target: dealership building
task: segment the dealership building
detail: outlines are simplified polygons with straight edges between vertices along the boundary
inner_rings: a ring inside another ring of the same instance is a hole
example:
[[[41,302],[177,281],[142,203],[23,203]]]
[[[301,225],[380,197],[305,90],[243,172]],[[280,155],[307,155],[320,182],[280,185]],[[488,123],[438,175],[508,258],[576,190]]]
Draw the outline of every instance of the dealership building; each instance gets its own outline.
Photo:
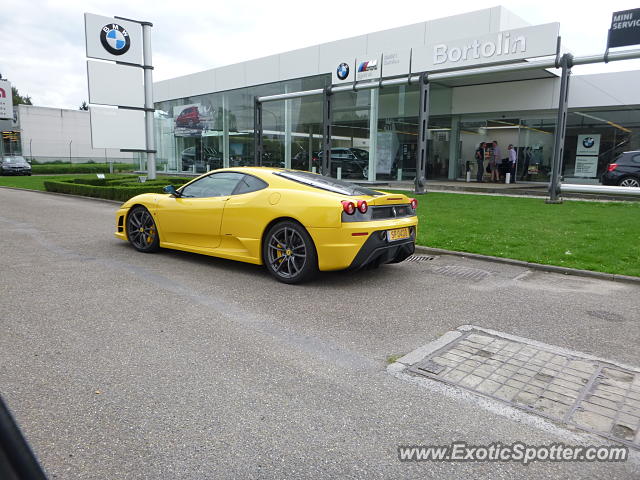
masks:
[[[485,66],[508,60],[523,62],[561,54],[555,51],[560,24],[534,26],[501,6],[330,42],[154,83],[157,162],[159,172],[204,171],[208,168],[261,164],[312,170],[317,168],[316,158],[322,149],[324,89],[333,85],[344,87],[331,95],[330,137],[334,160],[358,157],[358,167],[330,174],[367,180],[412,179],[415,175],[419,114],[419,84],[405,80],[422,71],[450,71],[465,65]],[[513,143],[518,153],[518,179],[549,182],[557,117],[560,86],[559,69],[539,68],[457,76],[430,81],[426,179],[462,179],[470,167],[475,177],[474,153],[480,142],[497,141],[503,157],[507,157],[507,146]],[[563,178],[595,183],[610,162],[623,151],[640,149],[640,70],[571,76],[566,134],[563,155]],[[310,94],[261,103],[262,159],[258,161],[254,136],[256,99],[294,92],[306,92]],[[399,82],[362,90],[358,86],[362,83],[396,78]]]
[[[210,169],[230,166],[265,165],[319,171],[328,139],[332,149],[330,175],[367,181],[412,180],[416,174],[416,158],[426,145],[426,179],[457,180],[476,176],[475,151],[480,143],[497,141],[501,158],[507,158],[507,146],[512,143],[517,153],[517,180],[549,182],[554,149],[561,86],[560,69],[547,66],[571,48],[557,41],[562,32],[560,24],[533,25],[501,6],[357,36],[157,82],[153,88],[156,162],[159,173],[201,173]],[[640,150],[640,70],[592,74],[581,74],[578,66],[571,75],[562,158],[562,176],[571,183],[596,183],[609,164],[623,151]],[[110,148],[93,148],[89,112],[19,105],[14,110],[13,119],[0,120],[0,155],[22,154],[38,161],[130,161],[133,153],[116,149],[119,138],[106,129]],[[430,87],[425,135],[421,136],[420,87],[417,75],[427,71]],[[140,153],[140,170],[146,170],[144,158]],[[330,95],[331,113],[327,117],[327,100]],[[525,64],[528,68],[504,69]]]

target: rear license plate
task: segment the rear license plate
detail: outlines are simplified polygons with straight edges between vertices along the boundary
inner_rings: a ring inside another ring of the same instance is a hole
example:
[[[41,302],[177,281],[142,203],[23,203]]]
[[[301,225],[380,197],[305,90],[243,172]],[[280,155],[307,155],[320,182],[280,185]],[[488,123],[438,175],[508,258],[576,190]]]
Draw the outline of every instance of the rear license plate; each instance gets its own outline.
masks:
[[[388,241],[394,241],[409,238],[410,236],[410,232],[408,227],[404,227],[406,228],[401,228],[387,231]]]

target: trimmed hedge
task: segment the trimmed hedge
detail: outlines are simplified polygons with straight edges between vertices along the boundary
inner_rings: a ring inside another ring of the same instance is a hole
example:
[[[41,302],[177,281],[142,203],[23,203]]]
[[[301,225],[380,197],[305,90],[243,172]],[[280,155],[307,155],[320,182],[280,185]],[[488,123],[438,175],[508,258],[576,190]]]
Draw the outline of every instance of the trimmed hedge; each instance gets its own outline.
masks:
[[[180,186],[192,179],[178,178],[164,178],[142,183],[134,182],[131,177],[129,180],[123,179],[83,179],[61,180],[49,180],[44,182],[46,191],[75,195],[121,201],[123,202],[137,195],[144,193],[162,193],[163,187],[169,184]]]
[[[64,164],[58,164],[32,164],[32,174],[70,174],[93,173],[109,173],[109,164],[105,163]],[[134,164],[119,163],[113,163],[113,172],[134,171],[138,166]]]

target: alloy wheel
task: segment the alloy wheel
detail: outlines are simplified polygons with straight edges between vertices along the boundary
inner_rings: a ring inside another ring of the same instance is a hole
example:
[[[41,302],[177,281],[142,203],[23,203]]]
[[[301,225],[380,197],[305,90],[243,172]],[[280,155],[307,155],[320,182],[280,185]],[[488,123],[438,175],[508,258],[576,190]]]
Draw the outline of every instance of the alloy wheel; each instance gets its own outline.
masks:
[[[128,217],[127,222],[127,231],[128,237],[133,246],[139,250],[149,250],[155,248],[157,236],[157,231],[151,214],[145,208],[137,208],[132,211]]]
[[[267,260],[273,273],[284,279],[291,279],[297,277],[304,269],[308,255],[306,243],[302,236],[295,229],[285,226],[283,226],[272,233],[267,244]]]
[[[640,187],[640,181],[634,178],[625,178],[620,182],[619,186],[626,187]]]

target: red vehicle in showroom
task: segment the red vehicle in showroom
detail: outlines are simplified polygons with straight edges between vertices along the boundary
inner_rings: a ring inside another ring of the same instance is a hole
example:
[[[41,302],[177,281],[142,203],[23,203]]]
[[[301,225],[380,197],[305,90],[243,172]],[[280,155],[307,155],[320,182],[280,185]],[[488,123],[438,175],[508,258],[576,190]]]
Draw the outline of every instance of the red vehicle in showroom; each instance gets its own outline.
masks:
[[[184,109],[178,116],[175,121],[176,127],[194,127],[200,124],[200,116],[199,111],[197,106],[192,106]]]

